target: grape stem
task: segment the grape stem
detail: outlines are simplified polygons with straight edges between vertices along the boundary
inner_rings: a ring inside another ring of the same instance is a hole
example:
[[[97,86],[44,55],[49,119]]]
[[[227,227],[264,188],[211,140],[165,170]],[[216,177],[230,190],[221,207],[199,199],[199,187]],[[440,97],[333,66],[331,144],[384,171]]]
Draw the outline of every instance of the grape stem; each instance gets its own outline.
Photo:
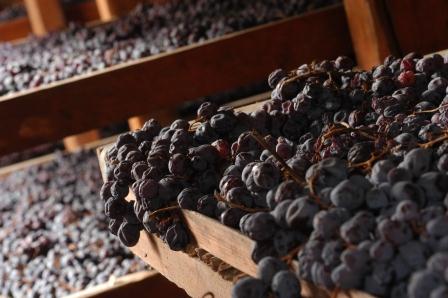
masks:
[[[225,202],[228,205],[232,208],[236,208],[240,209],[249,213],[262,212],[267,212],[270,210],[266,208],[249,208],[242,205],[237,204],[226,201],[216,190],[214,193],[214,197],[219,201]]]
[[[295,258],[297,254],[300,250],[302,247],[302,245],[300,245],[294,248],[290,251],[286,255],[282,257],[282,261],[286,262],[289,265],[291,265],[292,262]]]
[[[448,107],[448,104],[443,104],[436,108],[428,110],[418,111],[413,114],[416,114],[431,113],[436,112],[443,108]]]
[[[150,218],[157,215],[157,214],[168,211],[176,210],[181,209],[178,205],[174,206],[171,206],[159,209],[155,211],[150,214],[149,215]]]
[[[419,147],[424,148],[426,149],[431,147],[433,145],[437,143],[448,139],[448,132],[445,132],[442,136],[431,141],[426,143],[420,144],[419,143]]]
[[[269,147],[271,146],[266,142],[261,134],[255,130],[252,130],[251,134],[252,136],[262,147],[270,152],[282,166],[284,170],[298,185],[303,186],[307,183],[299,176],[294,172],[292,168],[288,166],[284,159],[279,156],[276,151]]]
[[[337,298],[341,290],[339,289],[341,288],[336,287],[331,293],[331,298]]]

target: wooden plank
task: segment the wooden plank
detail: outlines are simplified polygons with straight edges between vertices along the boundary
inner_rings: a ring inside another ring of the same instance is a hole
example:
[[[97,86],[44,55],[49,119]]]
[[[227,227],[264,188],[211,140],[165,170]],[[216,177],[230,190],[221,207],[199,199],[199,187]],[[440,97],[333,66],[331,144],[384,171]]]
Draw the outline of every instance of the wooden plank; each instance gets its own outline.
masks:
[[[196,45],[188,46],[166,53],[118,65],[102,71],[70,79],[37,89],[4,96],[0,100],[0,117],[6,124],[0,127],[0,155],[42,143],[54,141],[66,136],[95,128],[160,109],[170,109],[185,101],[265,80],[268,74],[277,67],[289,69],[314,59],[325,59],[351,53],[350,39],[346,25],[343,7],[339,5],[232,34]]]
[[[84,23],[88,23],[99,20],[100,18],[96,3],[94,0],[89,0],[91,1],[86,1],[66,6],[64,9],[65,15],[67,20],[77,22]]]
[[[19,18],[5,22],[0,22],[0,42],[6,42],[24,38],[32,33],[31,25],[27,17],[21,17]]]
[[[368,69],[382,63],[385,57],[391,54],[395,55],[399,54],[396,41],[394,37],[392,27],[388,19],[385,6],[383,0],[344,0],[344,5],[347,16],[347,19],[356,56],[359,68]]]
[[[61,4],[58,0],[24,0],[25,5],[27,12],[28,17],[30,21],[33,33],[39,36],[45,35],[53,31],[59,30],[65,27],[65,20],[64,15]]]
[[[112,279],[108,282],[67,296],[66,298],[119,298],[127,296],[133,296],[137,297],[140,296],[144,293],[152,293],[152,295],[159,297],[180,297],[178,298],[189,297],[186,293],[159,273],[153,270],[149,271],[138,272],[121,277]]]
[[[413,51],[424,54],[448,48],[448,1],[444,0],[388,0],[386,3],[388,11],[402,55]]]
[[[256,276],[256,265],[251,258],[252,249],[254,245],[254,241],[245,236],[238,231],[221,224],[216,220],[193,211],[182,210],[183,217],[197,245],[225,262],[249,275]],[[136,200],[134,194],[131,189],[126,199],[130,201]]]
[[[204,249],[225,262],[247,274],[254,276],[256,275],[257,267],[251,258],[252,250],[255,243],[253,241],[236,230],[226,226],[213,219],[193,211],[182,210],[183,215],[186,223],[193,236],[195,241],[199,247]]]

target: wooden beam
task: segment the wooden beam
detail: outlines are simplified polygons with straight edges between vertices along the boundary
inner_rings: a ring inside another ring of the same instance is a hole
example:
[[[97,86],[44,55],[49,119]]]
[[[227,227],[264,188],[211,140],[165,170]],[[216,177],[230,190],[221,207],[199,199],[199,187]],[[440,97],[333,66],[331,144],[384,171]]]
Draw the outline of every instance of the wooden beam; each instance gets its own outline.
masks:
[[[79,134],[67,137],[64,138],[63,141],[65,148],[68,152],[73,152],[77,151],[87,144],[95,141],[100,139],[100,134],[98,130],[93,130]]]
[[[391,54],[398,55],[399,51],[393,34],[393,30],[387,15],[386,9],[383,0],[344,0],[344,4],[353,45],[356,55],[358,66],[363,69],[368,69],[383,62],[384,58]]]
[[[61,4],[59,0],[24,0],[24,1],[33,32],[35,34],[39,36],[45,35],[53,31],[59,30],[65,27],[66,23],[63,11]]]
[[[6,22],[0,22],[0,42],[7,42],[27,37],[28,35],[32,33],[31,25],[27,17],[22,17]]]
[[[234,33],[196,45],[186,46],[170,52],[145,58],[111,67],[105,70],[73,78],[36,89],[8,95],[0,98],[0,119],[4,120],[4,125],[0,126],[0,155],[12,152],[42,143],[54,141],[66,136],[78,133],[127,119],[133,116],[148,114],[161,109],[170,109],[188,100],[192,100],[208,94],[213,94],[264,80],[273,69],[280,67],[291,69],[301,64],[315,60],[333,58],[339,55],[350,55],[352,51],[344,10],[340,4],[332,7]]]

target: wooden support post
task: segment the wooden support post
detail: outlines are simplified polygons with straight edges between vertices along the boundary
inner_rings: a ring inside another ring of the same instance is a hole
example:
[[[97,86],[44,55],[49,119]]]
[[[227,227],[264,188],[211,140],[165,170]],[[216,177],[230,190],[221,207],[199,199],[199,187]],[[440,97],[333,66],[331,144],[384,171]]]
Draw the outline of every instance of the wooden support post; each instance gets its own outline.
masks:
[[[32,27],[33,33],[39,36],[45,35],[50,32],[58,30],[64,28],[66,24],[64,14],[59,0],[25,0],[24,2],[26,7],[28,16]]]
[[[357,58],[358,66],[363,69],[368,69],[383,62],[384,58],[391,54],[395,55],[399,55],[398,46],[393,33],[393,29],[390,23],[385,5],[382,0],[344,0],[344,5],[354,48]]]
[[[70,152],[72,152],[76,151],[80,149],[85,145],[89,143],[93,142],[99,139],[100,138],[100,134],[98,130],[93,130],[76,135],[65,137],[63,140],[64,145],[66,150]]]
[[[164,126],[169,124],[176,119],[176,114],[174,110],[164,109],[162,110],[157,110],[148,115],[144,115],[140,116],[132,117],[128,119],[128,124],[131,131],[139,129],[143,126],[146,121],[152,118],[156,119],[160,124]]]

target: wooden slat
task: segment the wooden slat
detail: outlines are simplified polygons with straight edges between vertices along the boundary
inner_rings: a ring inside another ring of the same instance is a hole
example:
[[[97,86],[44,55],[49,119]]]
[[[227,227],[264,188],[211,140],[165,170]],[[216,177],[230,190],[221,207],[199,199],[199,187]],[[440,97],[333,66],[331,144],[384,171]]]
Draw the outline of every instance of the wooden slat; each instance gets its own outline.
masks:
[[[0,154],[4,154],[95,128],[160,109],[170,109],[185,101],[265,80],[268,74],[276,67],[292,68],[315,59],[325,59],[351,53],[350,39],[346,25],[343,7],[339,5],[333,7],[235,33],[197,45],[184,47],[171,52],[146,58],[112,67],[106,70],[70,79],[34,90],[0,97],[0,117],[5,125],[0,126]]]
[[[100,132],[97,130],[90,130],[92,131],[85,132],[77,135],[66,137],[63,140],[64,145],[66,150],[70,152],[73,152],[78,150],[84,145],[95,141],[100,139]]]
[[[251,255],[254,242],[239,232],[233,229],[221,224],[215,220],[193,211],[181,210],[186,223],[193,236],[195,241],[200,248],[212,253],[216,257],[250,275],[256,275],[256,264],[251,260]],[[135,200],[135,196],[131,190],[126,200]]]
[[[424,54],[448,48],[448,0],[387,0],[386,3],[393,28],[401,50],[402,55],[412,51],[418,52]]]
[[[0,22],[0,42],[6,42],[24,38],[32,33],[31,25],[27,17],[21,17],[19,18],[5,22]]]
[[[385,57],[391,54],[398,55],[397,43],[393,34],[393,30],[388,18],[383,0],[344,0],[344,4],[353,44],[356,55],[358,66],[363,69],[368,69],[374,66],[382,63]]]
[[[100,18],[97,6],[94,0],[89,0],[91,1],[86,1],[70,5],[64,8],[65,15],[67,20],[77,22],[84,23],[88,23],[99,20]]]
[[[25,5],[27,12],[28,17],[30,21],[33,33],[39,36],[45,35],[53,31],[59,30],[65,27],[65,19],[61,4],[58,0],[24,0]]]

